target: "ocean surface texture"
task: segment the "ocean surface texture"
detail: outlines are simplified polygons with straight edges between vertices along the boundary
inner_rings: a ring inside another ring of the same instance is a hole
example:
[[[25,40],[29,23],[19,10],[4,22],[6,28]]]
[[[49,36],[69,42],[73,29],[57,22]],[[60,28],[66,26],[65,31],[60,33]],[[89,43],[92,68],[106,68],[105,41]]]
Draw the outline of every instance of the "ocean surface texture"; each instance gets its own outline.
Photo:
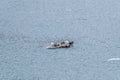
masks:
[[[0,80],[120,80],[120,0],[0,0]],[[74,47],[66,49],[45,49],[52,42],[64,41],[62,40],[69,40],[75,42]]]

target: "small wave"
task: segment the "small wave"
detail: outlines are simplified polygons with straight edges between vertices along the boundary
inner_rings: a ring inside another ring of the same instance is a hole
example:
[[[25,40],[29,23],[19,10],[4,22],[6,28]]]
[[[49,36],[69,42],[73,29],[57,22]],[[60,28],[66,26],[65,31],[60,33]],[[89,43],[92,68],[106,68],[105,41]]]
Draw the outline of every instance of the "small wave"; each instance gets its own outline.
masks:
[[[120,58],[112,58],[108,59],[108,61],[119,61],[120,59]]]

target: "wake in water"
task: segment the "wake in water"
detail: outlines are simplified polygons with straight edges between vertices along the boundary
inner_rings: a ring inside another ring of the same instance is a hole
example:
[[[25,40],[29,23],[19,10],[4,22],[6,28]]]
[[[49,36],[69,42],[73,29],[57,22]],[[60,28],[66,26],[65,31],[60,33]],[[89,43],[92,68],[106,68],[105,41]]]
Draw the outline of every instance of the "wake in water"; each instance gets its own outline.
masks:
[[[109,59],[107,60],[109,61],[120,61],[120,58],[111,58]]]

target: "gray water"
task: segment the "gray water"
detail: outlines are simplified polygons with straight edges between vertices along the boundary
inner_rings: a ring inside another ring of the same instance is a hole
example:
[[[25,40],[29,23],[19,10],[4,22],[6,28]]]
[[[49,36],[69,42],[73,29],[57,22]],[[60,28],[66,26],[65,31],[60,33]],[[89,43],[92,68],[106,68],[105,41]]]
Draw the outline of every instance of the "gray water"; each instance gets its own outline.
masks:
[[[120,58],[120,0],[0,0],[0,80],[120,80],[120,60],[107,61],[110,59],[113,58]],[[45,48],[52,42],[57,42],[63,40],[72,40],[75,42],[74,47],[66,49],[56,49],[50,50]]]

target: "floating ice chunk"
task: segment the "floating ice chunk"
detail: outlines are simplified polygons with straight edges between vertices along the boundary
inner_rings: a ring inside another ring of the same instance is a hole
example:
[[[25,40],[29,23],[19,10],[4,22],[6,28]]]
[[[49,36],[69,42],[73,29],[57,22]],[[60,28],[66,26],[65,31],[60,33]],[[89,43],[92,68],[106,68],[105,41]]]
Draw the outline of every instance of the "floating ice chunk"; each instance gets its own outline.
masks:
[[[54,45],[56,43],[52,42],[51,41],[51,45]]]
[[[112,58],[108,59],[108,61],[116,61],[120,60],[120,58]]]
[[[68,44],[69,44],[69,41],[66,40],[65,43]]]

